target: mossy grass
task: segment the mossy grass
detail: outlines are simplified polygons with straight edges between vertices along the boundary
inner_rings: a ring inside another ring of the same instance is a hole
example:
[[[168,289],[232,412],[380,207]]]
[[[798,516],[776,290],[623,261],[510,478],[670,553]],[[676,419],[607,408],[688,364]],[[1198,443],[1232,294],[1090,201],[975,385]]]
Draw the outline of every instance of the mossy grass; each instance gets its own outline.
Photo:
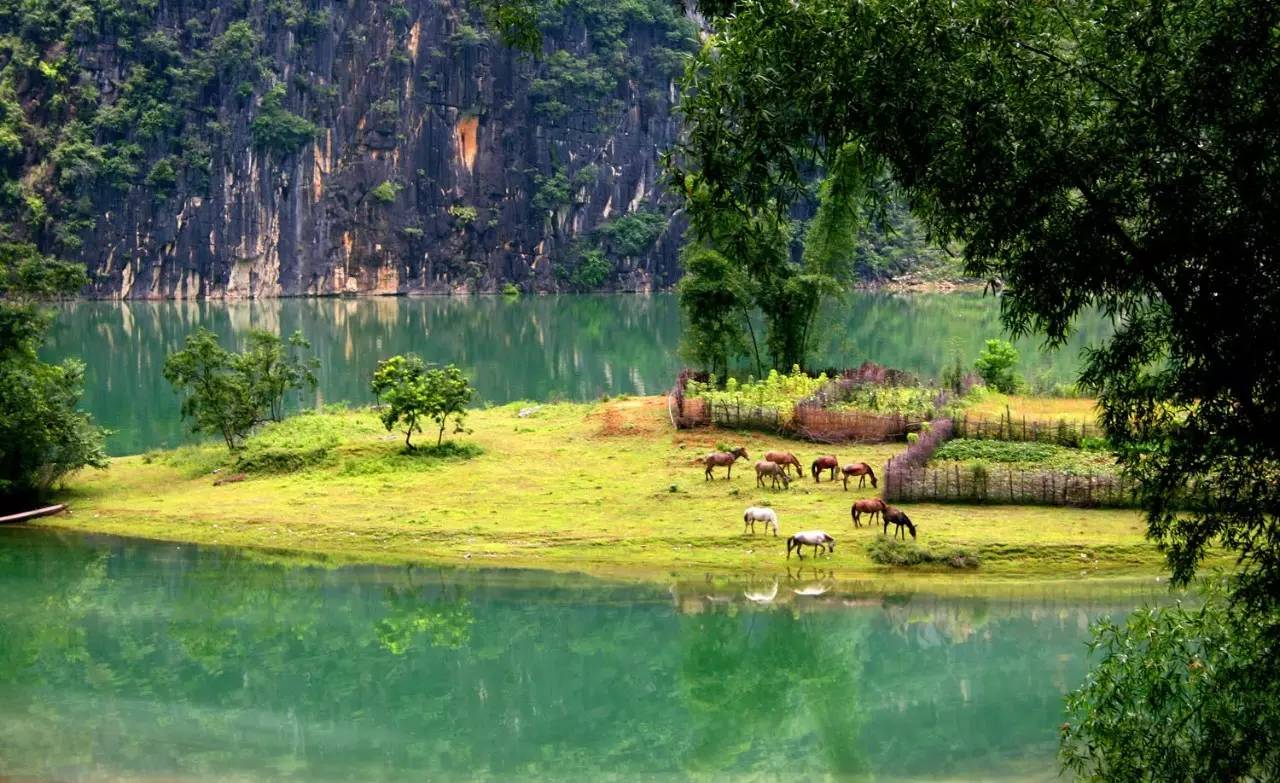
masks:
[[[881,578],[892,569],[874,563],[861,544],[882,531],[852,528],[848,508],[855,498],[873,496],[872,487],[844,492],[839,482],[793,481],[791,490],[758,489],[750,462],[738,462],[729,481],[721,469],[707,482],[697,458],[721,444],[745,445],[753,461],[772,449],[795,451],[803,461],[833,448],[762,435],[711,429],[676,432],[670,427],[664,398],[648,397],[585,404],[563,403],[538,406],[535,415],[518,416],[528,401],[473,412],[467,421],[474,433],[448,440],[443,448],[404,452],[402,435],[384,431],[372,410],[331,411],[292,418],[253,437],[243,454],[301,454],[297,468],[287,458],[238,482],[214,486],[215,471],[234,470],[237,457],[212,444],[113,460],[109,470],[83,473],[70,483],[64,498],[75,512],[42,523],[80,530],[158,539],[301,552],[344,562],[435,562],[636,576],[641,579],[786,572],[784,536],[800,529],[824,528],[840,541],[836,555],[819,564],[838,580]],[[1155,575],[1162,572],[1162,555],[1144,536],[1144,519],[1135,511],[1032,507],[911,504],[908,508],[919,529],[920,545],[934,549],[965,548],[981,558],[981,579],[1065,578],[1086,575]],[[780,513],[782,536],[742,535],[744,507],[766,502]],[[903,444],[834,447],[840,459],[882,465]]]

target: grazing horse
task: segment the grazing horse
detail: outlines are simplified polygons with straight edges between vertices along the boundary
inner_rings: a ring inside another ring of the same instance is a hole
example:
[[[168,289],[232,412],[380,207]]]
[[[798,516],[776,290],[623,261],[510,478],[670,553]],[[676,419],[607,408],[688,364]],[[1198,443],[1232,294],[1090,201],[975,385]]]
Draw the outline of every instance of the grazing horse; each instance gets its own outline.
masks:
[[[835,539],[823,531],[815,530],[813,531],[803,531],[790,536],[787,542],[787,559],[790,558],[791,550],[795,550],[799,558],[803,560],[802,546],[808,545],[814,547],[814,557],[816,557],[819,548],[825,549],[829,554],[834,552]]]
[[[755,532],[754,526],[757,521],[764,523],[766,532],[771,525],[773,530],[773,534],[776,538],[778,534],[778,520],[776,512],[770,508],[753,506],[747,508],[744,513],[744,535],[749,524],[753,536]]]
[[[902,533],[904,527],[909,530],[913,541],[916,540],[917,534],[916,526],[902,510],[891,506],[886,505],[883,511],[883,533],[887,534],[887,529],[890,523],[895,524],[895,539],[901,531]],[[905,542],[905,532],[902,537]]]
[[[797,477],[803,477],[802,465],[794,453],[777,451],[769,451],[763,459],[781,465],[786,469],[789,466],[794,467]]]
[[[830,470],[831,481],[835,481],[836,473],[840,466],[837,457],[833,455],[824,455],[815,459],[811,465],[811,472],[815,482],[819,482],[821,471]]]
[[[765,460],[755,462],[755,467],[758,486],[764,487],[764,478],[766,475],[772,478],[772,488],[777,488],[778,480],[782,481],[784,488],[789,488],[789,476],[786,468],[776,463]]]
[[[842,470],[843,476],[844,488],[847,492],[850,477],[859,477],[859,488],[865,487],[866,478],[870,478],[873,489],[878,486],[878,482],[874,472],[870,465],[864,462],[859,462],[843,466]]]
[[[861,527],[860,518],[862,514],[868,514],[870,526],[882,512],[886,509],[886,505],[884,501],[878,498],[872,498],[868,499],[862,499],[854,502],[851,507],[851,516],[854,527]]]
[[[714,452],[700,459],[705,466],[705,479],[710,481],[713,477],[712,472],[714,467],[727,467],[726,481],[730,478],[733,465],[738,458],[749,459],[747,452],[743,446],[727,452]]]

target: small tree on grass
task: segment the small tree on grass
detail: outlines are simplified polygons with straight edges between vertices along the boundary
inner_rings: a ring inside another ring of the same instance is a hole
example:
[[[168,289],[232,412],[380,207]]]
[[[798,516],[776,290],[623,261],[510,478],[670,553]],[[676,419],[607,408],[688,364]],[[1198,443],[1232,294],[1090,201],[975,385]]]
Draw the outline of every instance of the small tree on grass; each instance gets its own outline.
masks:
[[[224,349],[215,334],[203,327],[187,337],[184,348],[165,359],[164,376],[184,397],[181,409],[183,417],[192,420],[192,432],[221,435],[230,451],[238,448],[253,427],[266,421],[283,420],[285,397],[290,390],[316,385],[317,359],[303,357],[300,352],[311,346],[298,331],[286,342],[276,335],[256,329],[248,334],[248,349],[239,354]]]
[[[415,432],[422,432],[421,422],[425,419],[435,422],[438,427],[437,447],[442,443],[445,427],[451,418],[455,424],[455,432],[461,431],[465,415],[465,406],[471,401],[475,392],[461,371],[454,365],[428,368],[421,358],[411,354],[394,356],[379,363],[371,385],[372,390],[386,406],[381,415],[382,422],[389,431],[400,425],[404,427],[406,450],[412,450],[411,436]]]
[[[251,387],[242,373],[238,372],[236,355],[222,347],[214,333],[202,327],[187,337],[184,348],[168,356],[164,368],[164,376],[178,391],[186,393],[180,409],[182,416],[192,421],[192,432],[221,435],[229,450],[235,450],[259,419]]]
[[[1002,393],[1009,394],[1016,392],[1020,384],[1015,370],[1019,357],[1017,351],[1010,342],[996,339],[986,340],[985,347],[975,363],[975,368],[985,385]]]
[[[320,362],[314,357],[304,357],[301,352],[312,347],[300,331],[295,331],[287,341],[272,333],[256,329],[249,333],[247,350],[238,357],[237,363],[249,386],[255,405],[273,421],[283,421],[285,400],[289,391],[306,387],[314,389],[317,384],[315,372]]]

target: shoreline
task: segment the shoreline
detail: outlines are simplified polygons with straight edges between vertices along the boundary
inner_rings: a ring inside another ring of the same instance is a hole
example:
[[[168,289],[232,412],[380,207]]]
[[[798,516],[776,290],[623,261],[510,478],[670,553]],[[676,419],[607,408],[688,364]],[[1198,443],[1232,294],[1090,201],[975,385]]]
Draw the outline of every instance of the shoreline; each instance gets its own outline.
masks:
[[[72,515],[48,518],[35,527],[302,554],[323,563],[430,564],[533,569],[649,582],[784,574],[803,565],[785,557],[785,536],[797,529],[824,528],[839,541],[833,557],[802,561],[839,584],[904,577],[948,583],[1021,583],[1069,579],[1154,578],[1164,574],[1164,558],[1146,536],[1140,512],[1059,507],[940,504],[910,504],[925,546],[970,548],[982,558],[978,569],[958,571],[942,566],[895,568],[871,563],[865,548],[879,531],[852,528],[847,512],[852,499],[873,496],[872,487],[844,492],[839,483],[798,481],[788,490],[756,490],[753,474],[741,463],[732,480],[705,481],[695,458],[723,441],[743,442],[753,455],[778,447],[809,456],[818,447],[763,434],[713,430],[671,430],[662,396],[593,403],[561,403],[544,406],[534,417],[518,417],[521,402],[471,413],[469,438],[484,453],[466,460],[434,459],[400,453],[401,434],[384,432],[368,409],[301,416],[286,420],[322,430],[330,451],[314,464],[292,473],[253,475],[237,483],[213,486],[214,470],[231,470],[225,448],[204,445],[112,460],[109,470],[78,475],[59,499],[72,507]],[[769,502],[783,519],[781,537],[742,534],[742,508]],[[902,443],[843,447],[839,452],[879,465],[903,448]]]
[[[617,296],[646,296],[674,294],[677,287],[673,285],[640,290],[558,291],[551,290],[521,291],[515,295],[506,293],[501,289],[441,291],[339,292],[281,294],[276,296],[222,295],[191,297],[171,296],[77,296],[58,300],[58,304],[72,304],[84,302],[135,303],[212,303],[225,304],[307,299],[314,300],[361,300],[473,298],[497,298],[518,300],[522,298]],[[981,293],[986,290],[984,283],[967,279],[949,280],[889,280],[860,281],[850,287],[849,292],[916,294]]]

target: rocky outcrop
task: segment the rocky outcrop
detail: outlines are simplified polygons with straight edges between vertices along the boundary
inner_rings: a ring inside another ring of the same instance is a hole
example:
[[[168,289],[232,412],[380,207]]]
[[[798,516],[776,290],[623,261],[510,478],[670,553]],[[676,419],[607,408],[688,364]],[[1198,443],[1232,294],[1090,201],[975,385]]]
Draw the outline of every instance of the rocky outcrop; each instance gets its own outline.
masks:
[[[216,298],[343,294],[404,294],[495,291],[510,282],[525,290],[650,290],[674,283],[682,224],[662,198],[659,156],[676,139],[675,84],[681,57],[697,42],[693,26],[662,0],[640,9],[576,1],[544,10],[544,53],[535,59],[509,49],[486,30],[481,16],[459,0],[227,3],[221,0],[160,0],[146,17],[114,32],[100,20],[92,33],[67,32],[35,43],[71,63],[66,88],[99,162],[70,192],[59,167],[71,169],[65,139],[8,164],[8,177],[48,205],[43,220],[19,199],[4,214],[10,236],[35,241],[49,252],[83,259],[92,276],[92,296],[131,298]],[[18,86],[28,125],[57,129],[59,119],[38,101],[57,90],[36,80]],[[147,79],[166,79],[163,96],[145,103],[146,84],[135,84],[139,66]],[[157,101],[159,132],[145,125]],[[117,128],[120,113],[133,119]]]

